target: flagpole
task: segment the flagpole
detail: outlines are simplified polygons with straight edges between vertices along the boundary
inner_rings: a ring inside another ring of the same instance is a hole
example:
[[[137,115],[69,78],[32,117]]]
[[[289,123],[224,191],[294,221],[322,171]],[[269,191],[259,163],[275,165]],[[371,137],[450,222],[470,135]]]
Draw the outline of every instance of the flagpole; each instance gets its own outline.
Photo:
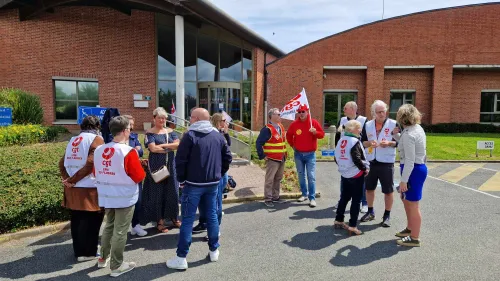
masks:
[[[309,117],[310,123],[310,127],[313,128],[312,121],[312,116],[309,108],[308,112],[309,110]]]

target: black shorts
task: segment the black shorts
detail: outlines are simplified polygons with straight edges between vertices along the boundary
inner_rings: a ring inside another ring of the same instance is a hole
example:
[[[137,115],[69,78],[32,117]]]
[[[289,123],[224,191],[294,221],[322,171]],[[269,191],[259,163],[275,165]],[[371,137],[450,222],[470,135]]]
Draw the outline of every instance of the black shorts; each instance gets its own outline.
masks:
[[[365,181],[366,190],[375,190],[379,180],[384,194],[389,194],[394,192],[394,185],[393,181],[394,177],[394,164],[390,163],[370,162],[370,170],[368,175],[366,176]]]

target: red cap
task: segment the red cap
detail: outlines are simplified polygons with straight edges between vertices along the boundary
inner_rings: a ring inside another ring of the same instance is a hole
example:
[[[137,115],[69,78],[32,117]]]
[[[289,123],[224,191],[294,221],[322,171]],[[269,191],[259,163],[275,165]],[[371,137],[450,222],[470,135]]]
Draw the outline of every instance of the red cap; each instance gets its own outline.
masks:
[[[307,105],[305,104],[301,104],[297,110],[298,111],[308,111],[309,109]]]

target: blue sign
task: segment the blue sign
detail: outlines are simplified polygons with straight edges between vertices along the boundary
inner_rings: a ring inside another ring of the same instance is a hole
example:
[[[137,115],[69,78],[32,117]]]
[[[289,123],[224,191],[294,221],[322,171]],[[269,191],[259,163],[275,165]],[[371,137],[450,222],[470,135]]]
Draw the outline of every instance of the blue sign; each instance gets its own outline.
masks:
[[[321,153],[322,151],[322,156],[333,156],[331,157],[335,156],[335,150],[322,150]]]
[[[78,111],[78,124],[81,124],[82,121],[86,116],[93,115],[97,116],[100,119],[101,123],[105,113],[105,112],[107,109],[108,108],[98,107],[93,107],[79,106]]]
[[[12,108],[10,108],[0,107],[0,126],[7,126],[12,125]]]

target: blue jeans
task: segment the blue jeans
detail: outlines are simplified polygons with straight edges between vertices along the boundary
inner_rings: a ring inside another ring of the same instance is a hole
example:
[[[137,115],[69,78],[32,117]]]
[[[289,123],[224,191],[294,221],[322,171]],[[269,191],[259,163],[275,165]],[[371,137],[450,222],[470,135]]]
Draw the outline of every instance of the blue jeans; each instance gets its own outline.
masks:
[[[363,184],[363,191],[361,199],[361,203],[363,206],[367,206],[368,204],[366,198],[366,188],[364,182]],[[342,195],[343,187],[342,180],[340,185],[341,193],[341,197]],[[340,200],[339,198],[339,202],[340,204]]]
[[[222,209],[223,191],[226,186],[228,182],[228,177],[227,173],[222,176],[218,186],[217,203],[217,214],[219,226],[221,224],[222,214]],[[199,209],[200,214],[199,219],[199,224],[202,224],[206,229],[206,222],[207,222],[206,218],[206,214],[202,211],[204,208],[203,202],[200,202]]]
[[[202,203],[203,208],[201,211],[206,214],[207,222],[207,230],[209,239],[208,243],[210,251],[215,251],[219,246],[219,226],[217,218],[217,204],[218,184],[209,186],[197,187],[188,184],[187,183],[183,189],[181,201],[181,211],[182,221],[177,249],[177,256],[183,258],[187,257],[192,240],[192,229],[198,206]]]
[[[302,196],[308,196],[309,200],[315,200],[315,182],[316,184],[315,175],[316,157],[315,152],[309,152],[303,153],[295,150],[294,153],[294,158],[298,175]],[[307,186],[306,183],[306,171],[307,173]]]

